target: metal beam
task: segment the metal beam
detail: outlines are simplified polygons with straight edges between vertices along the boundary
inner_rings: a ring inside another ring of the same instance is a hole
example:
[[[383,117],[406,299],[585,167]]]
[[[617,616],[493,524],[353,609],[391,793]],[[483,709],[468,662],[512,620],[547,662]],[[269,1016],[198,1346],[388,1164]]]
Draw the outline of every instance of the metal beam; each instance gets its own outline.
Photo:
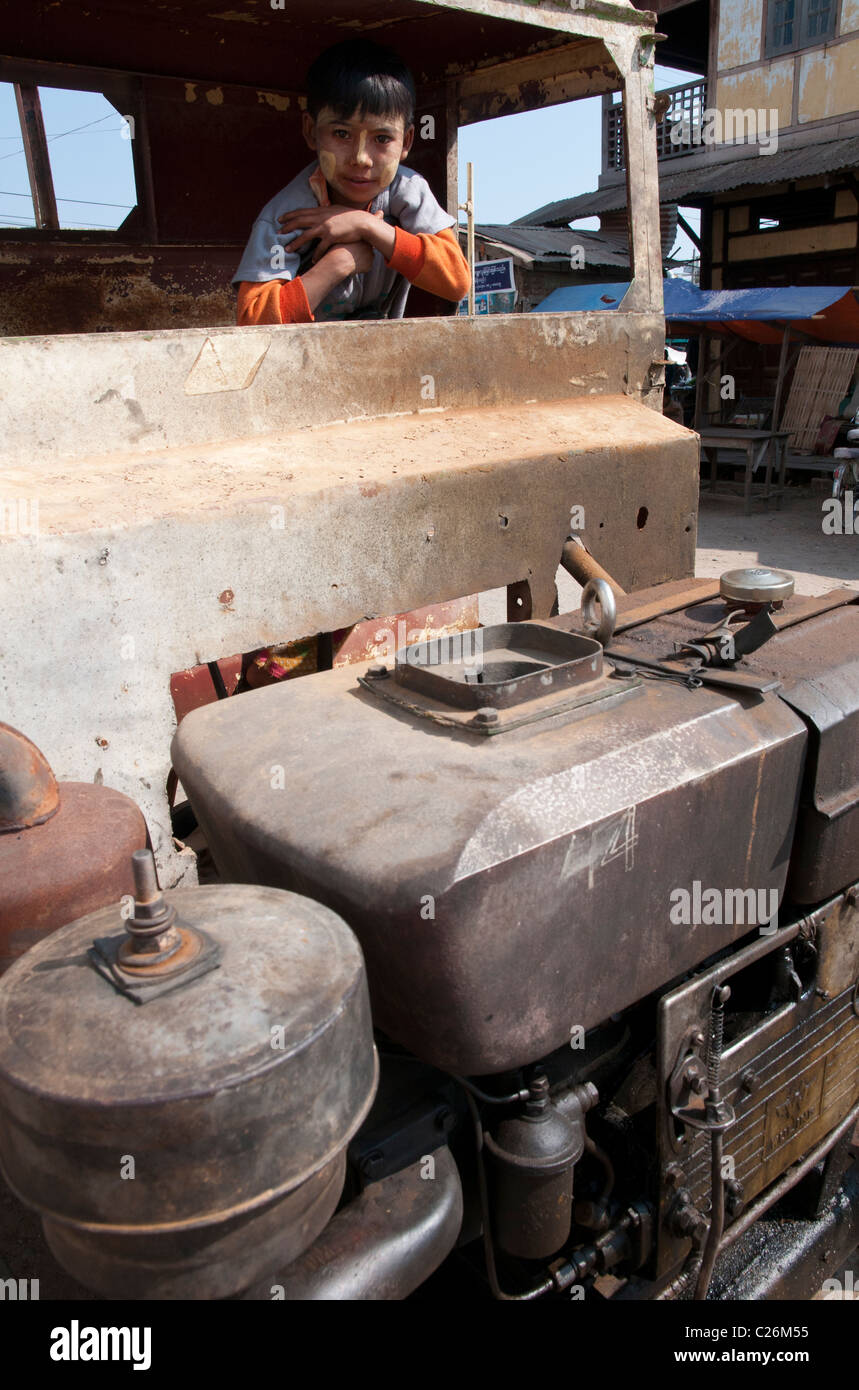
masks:
[[[699,235],[677,209],[677,218],[678,224],[693,243],[700,254],[702,250],[702,242]]]

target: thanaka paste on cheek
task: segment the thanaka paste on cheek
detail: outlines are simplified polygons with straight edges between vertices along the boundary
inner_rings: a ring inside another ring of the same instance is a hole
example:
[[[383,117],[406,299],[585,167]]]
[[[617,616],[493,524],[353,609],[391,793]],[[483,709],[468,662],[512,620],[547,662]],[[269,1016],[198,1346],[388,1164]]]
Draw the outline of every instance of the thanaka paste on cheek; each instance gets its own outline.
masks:
[[[329,182],[333,179],[336,169],[336,155],[331,151],[323,149],[319,151],[318,156],[319,164],[326,181]]]
[[[382,164],[379,179],[382,188],[388,187],[393,181],[399,167],[399,158],[392,156],[386,156]]]

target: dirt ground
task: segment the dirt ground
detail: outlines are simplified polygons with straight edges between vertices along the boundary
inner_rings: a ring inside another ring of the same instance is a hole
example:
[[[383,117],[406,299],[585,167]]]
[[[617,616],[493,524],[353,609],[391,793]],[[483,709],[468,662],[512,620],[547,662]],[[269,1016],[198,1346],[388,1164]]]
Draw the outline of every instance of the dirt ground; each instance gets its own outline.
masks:
[[[826,535],[821,528],[825,515],[821,505],[829,494],[828,480],[825,489],[797,488],[797,497],[784,497],[781,507],[764,511],[760,505],[747,517],[743,517],[741,499],[713,499],[702,493],[700,505],[696,577],[708,577],[739,566],[764,564],[786,570],[795,576],[797,592],[816,595],[837,587],[859,588],[859,535]]]

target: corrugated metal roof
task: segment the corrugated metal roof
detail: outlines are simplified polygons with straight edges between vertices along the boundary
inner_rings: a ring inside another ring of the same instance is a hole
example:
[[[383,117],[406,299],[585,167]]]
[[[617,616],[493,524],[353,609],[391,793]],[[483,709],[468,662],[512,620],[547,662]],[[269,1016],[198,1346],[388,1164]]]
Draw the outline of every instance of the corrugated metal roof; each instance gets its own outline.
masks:
[[[478,224],[475,229],[478,236],[525,253],[541,264],[556,264],[560,261],[569,263],[573,247],[582,247],[585,265],[629,267],[629,252],[625,241],[597,231],[572,231],[568,228],[537,226],[524,227],[517,224]]]
[[[660,202],[665,203],[693,202],[700,197],[744,186],[789,181],[843,169],[859,168],[859,136],[819,144],[813,143],[764,155],[758,148],[757,153],[692,169],[674,168],[674,160],[660,163]],[[626,184],[618,184],[546,205],[518,220],[513,226],[560,227],[577,218],[613,211],[627,207]]]

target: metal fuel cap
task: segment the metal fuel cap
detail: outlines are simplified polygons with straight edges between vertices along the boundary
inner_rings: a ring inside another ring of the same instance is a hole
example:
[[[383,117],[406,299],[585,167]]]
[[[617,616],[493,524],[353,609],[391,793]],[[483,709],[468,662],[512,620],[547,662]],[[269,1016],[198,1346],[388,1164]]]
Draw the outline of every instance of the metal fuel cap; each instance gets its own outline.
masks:
[[[739,568],[723,573],[720,578],[720,595],[724,601],[734,604],[760,604],[767,603],[780,604],[794,594],[795,579],[785,571],[764,566]]]

